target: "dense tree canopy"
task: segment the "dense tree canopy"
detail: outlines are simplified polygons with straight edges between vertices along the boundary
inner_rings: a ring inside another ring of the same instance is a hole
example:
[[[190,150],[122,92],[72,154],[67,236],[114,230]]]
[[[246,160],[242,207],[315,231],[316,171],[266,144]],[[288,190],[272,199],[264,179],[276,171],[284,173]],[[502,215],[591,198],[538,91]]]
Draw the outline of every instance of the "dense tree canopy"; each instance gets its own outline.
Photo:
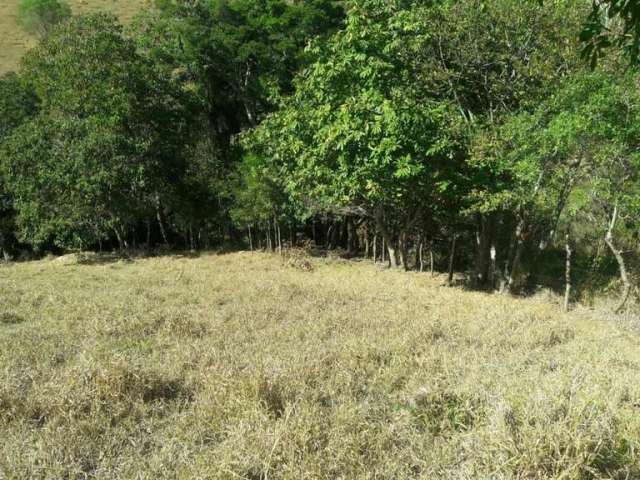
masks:
[[[616,281],[622,286],[621,309],[635,289],[639,255],[638,200],[639,77],[634,67],[622,69],[621,56],[637,57],[635,2],[603,1],[590,6],[581,1],[529,2],[510,0],[422,2],[407,0],[286,1],[282,0],[161,0],[126,29],[106,15],[74,17],[53,27],[25,58],[20,72],[0,78],[0,141],[3,253],[14,253],[29,248],[36,250],[164,245],[203,248],[230,242],[260,248],[280,248],[310,239],[316,247],[343,247],[351,255],[364,255],[408,268],[449,270],[463,270],[475,288],[522,292],[544,283],[557,289],[576,275],[581,295]],[[564,251],[571,251],[578,267],[564,271]],[[605,58],[601,53],[616,44],[620,49]]]

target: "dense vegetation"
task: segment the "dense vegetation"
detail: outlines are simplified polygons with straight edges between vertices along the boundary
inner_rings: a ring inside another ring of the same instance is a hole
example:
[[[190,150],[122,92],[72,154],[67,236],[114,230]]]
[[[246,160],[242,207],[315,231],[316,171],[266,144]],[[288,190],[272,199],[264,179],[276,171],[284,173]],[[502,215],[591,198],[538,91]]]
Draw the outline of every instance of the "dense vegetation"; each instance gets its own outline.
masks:
[[[159,0],[126,31],[114,17],[101,14],[49,21],[37,46],[24,57],[20,71],[0,78],[1,248],[6,258],[27,252],[140,248],[206,248],[227,243],[275,250],[307,240],[409,269],[465,270],[474,288],[521,292],[542,284],[566,289],[567,300],[605,289],[618,277],[621,310],[636,290],[635,265],[638,254],[640,96],[637,92],[635,10],[614,0],[591,7],[581,0],[534,2],[514,0],[423,2],[407,0],[203,0],[194,2]]]

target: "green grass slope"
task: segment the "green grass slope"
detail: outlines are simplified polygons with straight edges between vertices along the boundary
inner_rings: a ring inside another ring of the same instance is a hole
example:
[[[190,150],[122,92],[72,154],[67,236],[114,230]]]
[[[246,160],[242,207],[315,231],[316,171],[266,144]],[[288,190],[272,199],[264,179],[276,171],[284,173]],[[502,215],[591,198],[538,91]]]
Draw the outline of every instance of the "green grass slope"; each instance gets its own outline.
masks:
[[[26,34],[18,25],[16,20],[19,0],[0,0],[0,75],[7,72],[18,68],[20,59],[26,50],[34,45],[35,37]],[[99,11],[104,11],[114,13],[125,23],[131,20],[140,10],[143,6],[148,4],[148,0],[67,0],[74,14],[88,13]]]
[[[385,271],[370,264],[313,259],[292,261],[265,254],[240,253],[196,258],[176,257],[107,262],[92,260],[79,264],[66,258],[0,266],[0,478],[297,479],[565,479],[640,478],[640,343],[638,337],[608,322],[562,313],[557,305],[441,287],[442,279],[423,274]]]

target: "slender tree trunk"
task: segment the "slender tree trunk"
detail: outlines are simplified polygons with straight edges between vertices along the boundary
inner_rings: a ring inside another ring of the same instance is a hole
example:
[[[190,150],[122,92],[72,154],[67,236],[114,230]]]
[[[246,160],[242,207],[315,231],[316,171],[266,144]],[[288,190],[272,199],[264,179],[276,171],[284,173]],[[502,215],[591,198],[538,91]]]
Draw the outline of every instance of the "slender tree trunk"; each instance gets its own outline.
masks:
[[[514,293],[515,282],[519,271],[521,259],[524,248],[524,230],[526,225],[523,215],[521,217],[516,228],[515,237],[515,253],[512,260],[511,267],[507,280],[507,288],[510,293]]]
[[[276,220],[274,216],[274,223],[275,221],[274,230],[277,235],[277,240],[278,252],[281,256],[283,253],[282,242],[280,224]]]
[[[368,225],[365,224],[364,231],[365,256],[365,259],[368,259],[370,254],[370,245],[369,230]]]
[[[497,251],[495,243],[495,240],[492,239],[490,250],[490,258],[489,285],[493,291],[496,287],[496,276],[499,272],[497,266]]]
[[[389,263],[390,267],[395,269],[399,266],[395,248],[393,246],[393,240],[390,235],[384,222],[383,214],[381,208],[377,208],[375,216],[377,226],[383,237],[383,240],[386,245],[387,250],[389,255]]]
[[[270,223],[271,222],[267,221],[266,243],[267,249],[268,251],[272,252],[273,250],[271,240],[271,228]]]
[[[161,208],[160,197],[156,192],[155,199],[156,213],[156,217],[161,233],[164,242],[166,246],[169,246],[168,238],[166,232],[162,218],[161,212]]]
[[[568,232],[565,236],[565,250],[566,254],[565,275],[565,286],[564,307],[564,311],[568,312],[569,308],[569,304],[571,291],[571,263],[572,251],[570,241],[570,235]]]
[[[123,229],[118,225],[113,228],[117,239],[120,251],[127,250],[128,248],[128,244],[124,233],[125,233]]]
[[[377,242],[378,236],[377,238],[377,233],[375,233],[373,239],[373,262],[376,263],[377,263]]]
[[[448,286],[452,286],[453,284],[454,267],[455,251],[456,251],[457,235],[458,234],[454,233],[452,239],[450,251],[449,263],[448,274],[448,280],[447,282]]]
[[[490,264],[489,258],[490,256],[490,239],[493,221],[485,216],[477,215],[476,245],[475,272],[473,283],[476,288],[484,288],[488,285]]]
[[[409,271],[408,256],[408,236],[406,230],[404,230],[400,233],[399,240],[399,245],[401,260],[402,265],[405,271]]]
[[[618,211],[618,206],[615,205],[609,227],[605,237],[605,241],[613,254],[618,264],[621,280],[623,283],[623,289],[619,303],[613,312],[619,313],[624,307],[629,297],[631,290],[631,284],[628,275],[622,251],[617,248],[614,243],[613,232],[617,223]]]
[[[248,234],[250,246],[250,251],[253,251],[253,241],[252,236],[251,225],[248,225]]]
[[[424,246],[424,242],[422,234],[420,234],[418,242],[417,253],[418,251],[418,260],[417,265],[420,272],[424,272],[424,263],[423,254]]]

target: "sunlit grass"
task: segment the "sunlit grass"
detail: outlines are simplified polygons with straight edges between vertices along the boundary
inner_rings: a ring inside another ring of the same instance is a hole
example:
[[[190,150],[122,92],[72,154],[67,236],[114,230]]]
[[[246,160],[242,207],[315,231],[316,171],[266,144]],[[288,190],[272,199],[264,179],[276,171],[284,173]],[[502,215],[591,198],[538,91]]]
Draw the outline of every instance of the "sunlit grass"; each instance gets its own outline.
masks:
[[[639,338],[610,322],[561,313],[557,305],[441,287],[442,279],[423,274],[385,271],[370,264],[318,259],[290,262],[267,254],[231,254],[94,262],[84,265],[62,259],[10,265],[0,269],[0,478],[47,478],[394,479],[639,478],[640,382]]]

